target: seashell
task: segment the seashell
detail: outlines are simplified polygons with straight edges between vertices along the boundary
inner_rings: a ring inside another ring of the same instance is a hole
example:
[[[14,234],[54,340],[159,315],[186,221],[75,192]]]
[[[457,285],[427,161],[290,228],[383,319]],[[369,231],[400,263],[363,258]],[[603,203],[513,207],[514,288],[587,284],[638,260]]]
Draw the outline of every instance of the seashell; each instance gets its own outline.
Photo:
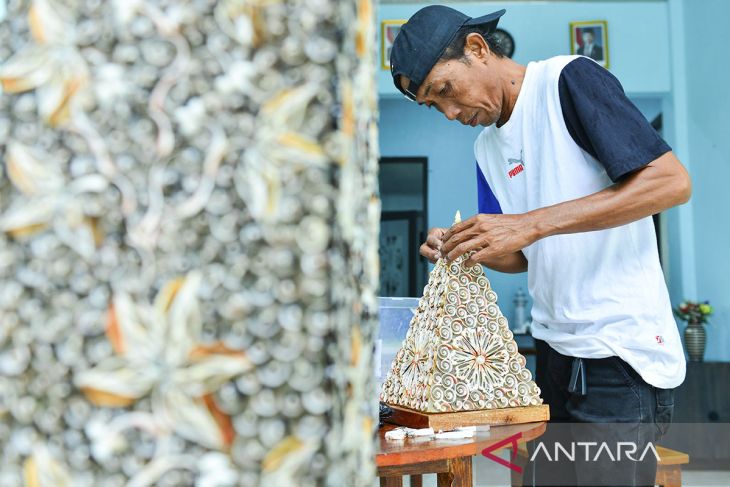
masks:
[[[304,43],[304,51],[308,58],[314,62],[322,64],[331,62],[335,57],[337,50],[336,45],[328,39],[322,37],[312,36]]]
[[[30,424],[37,407],[37,402],[35,398],[31,396],[25,396],[17,399],[14,403],[10,405],[9,411],[16,421],[23,424]]]
[[[173,60],[173,49],[166,43],[151,39],[142,41],[139,46],[142,57],[148,64],[159,67],[167,66]],[[131,27],[133,31],[136,24],[143,23],[143,18],[134,21]],[[146,34],[136,34],[142,37],[146,37]]]
[[[199,475],[197,482],[201,485],[220,486],[229,486],[236,485],[239,477],[237,470],[231,463],[229,456],[216,452],[210,452],[201,456],[197,464]]]
[[[45,196],[13,205],[4,212],[0,218],[0,230],[15,238],[22,238],[30,236],[46,228],[53,215],[56,202],[55,196]]]
[[[77,101],[79,93],[86,87],[88,75],[86,66],[77,54],[67,59],[59,59],[57,67],[59,74],[55,75],[49,82],[39,87],[37,93],[39,115],[52,127],[63,125],[70,121],[74,102]]]
[[[299,358],[293,364],[292,369],[292,373],[289,378],[288,385],[297,391],[304,392],[311,390],[319,385],[325,377],[321,366],[313,364],[303,358]]]
[[[303,411],[302,402],[300,395],[293,393],[288,393],[283,397],[282,402],[282,406],[281,411],[284,416],[291,418],[295,418],[301,415]]]
[[[249,408],[248,408],[233,417],[233,425],[237,434],[232,447],[234,453],[237,449],[241,439],[255,439],[258,433],[257,428],[259,418],[257,414]]]
[[[291,362],[298,358],[304,350],[306,343],[302,341],[299,334],[288,332],[283,332],[279,335],[278,346],[271,349],[271,355],[276,360],[285,363]]]
[[[6,93],[21,93],[35,88],[47,82],[52,77],[52,68],[49,62],[49,56],[46,49],[38,46],[29,45],[17,53],[3,64],[0,68],[0,85]],[[22,106],[20,111],[25,111]],[[31,100],[25,99],[26,103]]]
[[[40,430],[47,434],[51,434],[60,433],[62,430],[61,425],[62,427],[61,421],[63,410],[57,405],[46,407],[46,408],[40,411],[36,410],[33,416],[33,420]]]
[[[102,106],[109,107],[114,103],[124,99],[129,96],[134,88],[124,77],[124,69],[121,65],[112,63],[106,63],[95,68],[93,75],[95,79],[93,87],[95,96],[97,100]],[[123,53],[124,49],[119,51]]]
[[[28,13],[28,17],[31,33],[36,42],[40,44],[67,44],[73,41],[75,33],[73,26],[74,22],[71,12],[62,5],[54,0],[33,0]]]
[[[5,350],[0,356],[0,373],[4,376],[13,376],[21,374],[26,369],[30,362],[31,358],[30,349],[26,346],[17,346],[17,345],[9,350]]]
[[[258,436],[263,446],[268,448],[272,448],[283,439],[286,432],[285,423],[279,419],[267,419],[260,421],[258,428]]]
[[[42,154],[36,149],[28,147],[16,142],[10,142],[7,147],[6,160],[6,165],[8,176],[13,183],[20,191],[29,196],[33,196],[58,191],[64,183],[63,176],[56,166],[48,163],[48,154]]]
[[[278,412],[278,408],[276,399],[273,392],[269,389],[263,389],[250,399],[250,404],[253,411],[260,416],[265,417],[274,417]]]
[[[216,396],[216,402],[223,413],[230,415],[236,414],[241,412],[238,390],[234,383],[230,382],[222,385]]]
[[[302,402],[305,410],[309,413],[315,415],[319,415],[323,414],[329,410],[331,406],[331,402],[329,396],[321,389],[314,389],[314,390],[305,392],[302,398]]]
[[[36,444],[33,448],[33,453],[24,461],[23,468],[26,485],[33,486],[47,485],[72,486],[72,481],[66,469],[53,457],[45,446],[41,444]]]
[[[258,367],[256,372],[262,385],[265,387],[274,388],[278,387],[285,383],[291,372],[289,365],[285,362],[271,361],[261,367]]]

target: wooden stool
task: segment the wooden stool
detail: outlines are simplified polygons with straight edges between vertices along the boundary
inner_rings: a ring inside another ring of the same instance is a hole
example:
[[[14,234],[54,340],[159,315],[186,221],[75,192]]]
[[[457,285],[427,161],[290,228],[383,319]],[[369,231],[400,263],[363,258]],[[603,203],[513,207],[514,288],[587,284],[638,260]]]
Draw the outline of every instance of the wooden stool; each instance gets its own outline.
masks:
[[[681,487],[682,483],[682,465],[689,463],[689,457],[687,453],[673,450],[657,445],[656,450],[659,457],[657,464],[657,471],[655,480],[655,484],[661,487]],[[528,451],[524,442],[518,443],[518,456],[517,463],[524,468],[527,462]],[[511,482],[513,487],[521,487],[523,483],[522,475],[513,471],[511,477]]]
[[[656,449],[659,459],[657,466],[657,473],[655,483],[661,487],[681,487],[682,483],[682,465],[689,463],[689,457],[687,453],[677,451],[662,447],[657,445]]]

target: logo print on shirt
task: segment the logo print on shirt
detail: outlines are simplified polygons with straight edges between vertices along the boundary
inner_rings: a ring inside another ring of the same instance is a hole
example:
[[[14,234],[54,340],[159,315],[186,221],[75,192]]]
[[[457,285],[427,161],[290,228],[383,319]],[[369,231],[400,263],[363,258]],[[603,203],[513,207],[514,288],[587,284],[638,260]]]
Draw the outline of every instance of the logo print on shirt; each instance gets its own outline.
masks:
[[[662,345],[664,344],[664,340],[662,336],[658,335],[654,337],[655,338],[658,344]]]
[[[516,166],[512,168],[508,171],[508,175],[510,179],[524,171],[523,150],[521,150],[519,159],[509,158],[507,163],[508,167],[516,164]]]

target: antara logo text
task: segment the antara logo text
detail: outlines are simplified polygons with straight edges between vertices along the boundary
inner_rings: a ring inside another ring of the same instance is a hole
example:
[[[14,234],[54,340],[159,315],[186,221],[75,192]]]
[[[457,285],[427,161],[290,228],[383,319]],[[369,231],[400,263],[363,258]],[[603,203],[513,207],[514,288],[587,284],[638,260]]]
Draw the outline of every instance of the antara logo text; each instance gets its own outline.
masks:
[[[554,445],[554,451],[552,456],[544,443],[539,442],[529,461],[534,461],[537,456],[541,455],[551,462],[558,461],[561,456],[570,461],[575,461],[576,455],[581,456],[581,449],[584,454],[584,461],[598,461],[600,457],[609,458],[613,461],[621,461],[623,452],[624,458],[634,461],[642,462],[647,454],[652,454],[659,462],[659,456],[652,442],[648,442],[638,458],[634,456],[639,452],[638,444],[631,442],[618,442],[614,451],[606,442],[571,442],[567,448],[563,445],[557,442]]]
[[[607,442],[569,442],[567,446],[558,442],[554,442],[552,454],[544,443],[539,441],[530,458],[529,462],[534,462],[538,456],[544,457],[548,462],[558,462],[562,457],[571,462],[575,462],[577,458],[583,458],[587,462],[609,459],[616,462],[626,459],[636,462],[642,462],[647,455],[651,454],[659,462],[659,456],[654,445],[651,441],[641,450],[635,442],[617,442],[614,450]],[[518,453],[518,443],[522,436],[520,432],[495,443],[482,450],[482,455],[506,467],[519,473],[523,472],[522,466],[512,463]],[[509,461],[493,454],[509,444],[512,450]]]

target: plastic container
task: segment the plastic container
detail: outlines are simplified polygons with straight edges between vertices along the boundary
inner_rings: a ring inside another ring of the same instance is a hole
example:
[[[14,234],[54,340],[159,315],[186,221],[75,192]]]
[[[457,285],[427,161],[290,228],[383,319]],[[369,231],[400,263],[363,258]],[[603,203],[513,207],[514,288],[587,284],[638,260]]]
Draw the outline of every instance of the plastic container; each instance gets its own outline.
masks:
[[[375,346],[375,374],[379,391],[390,369],[396,354],[402,345],[412,319],[418,306],[419,298],[385,297],[378,297],[380,324],[378,336]]]

